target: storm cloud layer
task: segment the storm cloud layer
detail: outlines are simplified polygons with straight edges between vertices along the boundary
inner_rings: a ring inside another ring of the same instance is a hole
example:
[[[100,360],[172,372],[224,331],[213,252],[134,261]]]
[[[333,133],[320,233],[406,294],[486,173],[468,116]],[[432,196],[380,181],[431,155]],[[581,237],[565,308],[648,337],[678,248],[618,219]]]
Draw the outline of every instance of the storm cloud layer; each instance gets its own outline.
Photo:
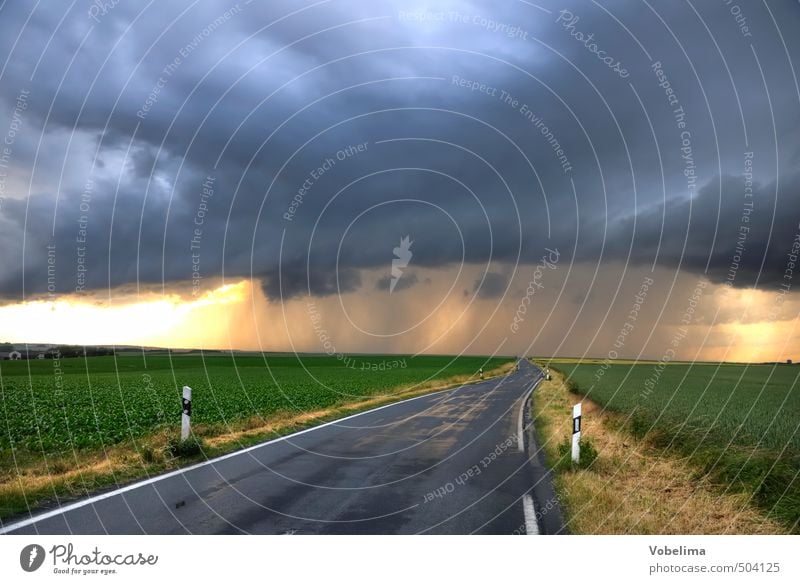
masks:
[[[783,281],[800,221],[800,95],[796,74],[800,10],[796,2],[595,3],[335,1],[314,2],[81,2],[44,6],[6,1],[0,10],[0,116],[1,120],[0,294],[5,303],[31,297],[106,290],[129,284],[194,286],[213,278],[254,278],[270,299],[387,290],[395,246],[408,235],[415,268],[487,267],[469,294],[500,298],[511,276],[495,266],[534,266],[546,248],[559,249],[563,262],[597,267],[610,263],[685,271],[736,287],[774,287]],[[385,267],[387,275],[377,284],[365,284],[361,271]],[[410,270],[397,291],[425,285]]]

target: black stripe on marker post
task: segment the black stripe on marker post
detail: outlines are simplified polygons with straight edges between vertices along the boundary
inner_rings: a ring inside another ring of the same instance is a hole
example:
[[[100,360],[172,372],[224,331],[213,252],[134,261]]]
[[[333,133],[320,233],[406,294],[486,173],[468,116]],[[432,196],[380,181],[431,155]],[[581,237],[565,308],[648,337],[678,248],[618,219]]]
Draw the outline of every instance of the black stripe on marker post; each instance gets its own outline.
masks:
[[[580,460],[580,449],[581,427],[581,403],[579,402],[573,406],[573,422],[572,445],[572,459],[573,463],[578,464]]]
[[[184,386],[182,396],[181,436],[181,441],[186,441],[189,437],[191,429],[191,413],[192,389],[188,386]]]

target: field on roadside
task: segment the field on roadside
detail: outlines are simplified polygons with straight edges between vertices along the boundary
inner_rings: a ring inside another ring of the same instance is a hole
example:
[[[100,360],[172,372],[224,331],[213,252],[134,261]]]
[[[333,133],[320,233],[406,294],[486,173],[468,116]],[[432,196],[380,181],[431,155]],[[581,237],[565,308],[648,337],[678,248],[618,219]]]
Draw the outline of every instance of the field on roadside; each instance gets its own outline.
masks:
[[[312,425],[359,411],[459,383],[476,380],[481,366],[488,377],[512,370],[513,358],[425,356],[414,357],[367,355],[362,356],[278,355],[225,355],[218,353],[211,355],[139,355],[0,362],[0,520],[40,507],[93,493],[100,489],[168,471],[203,458],[216,456]],[[200,448],[177,454],[172,450],[179,433],[183,384],[193,388],[192,431],[200,441]]]
[[[655,378],[655,364],[614,364],[607,368],[598,383],[594,376],[602,369],[598,364],[553,364],[565,373],[586,396],[614,411],[633,413],[636,421],[647,426],[653,423],[674,430],[676,434],[687,433],[706,435],[703,440],[723,445],[730,444],[746,447],[756,447],[779,451],[785,448],[800,452],[800,388],[798,384],[800,367],[761,365],[696,365],[670,364]]]
[[[732,492],[717,485],[690,463],[682,453],[653,445],[646,439],[636,439],[624,426],[625,414],[612,412],[595,402],[568,390],[562,373],[554,370],[551,381],[541,381],[533,395],[533,413],[537,435],[545,451],[547,460],[555,472],[554,484],[567,529],[573,534],[784,534],[790,527],[755,507],[746,492]],[[571,410],[576,402],[583,402],[582,449],[581,463],[577,469],[569,462],[569,448],[572,431]]]
[[[567,384],[611,412],[621,412],[624,428],[653,446],[674,450],[686,459],[701,476],[729,492],[745,493],[771,517],[777,518],[791,528],[797,529],[800,518],[800,389],[798,382],[800,367],[781,365],[671,364],[660,367],[653,363],[639,364],[613,364],[561,362],[552,361],[552,365],[568,377]]]
[[[165,428],[180,428],[181,390],[185,384],[193,388],[192,424],[220,425],[255,416],[267,417],[280,412],[308,412],[410,388],[428,382],[456,376],[473,376],[481,366],[487,371],[511,360],[503,358],[422,356],[414,357],[380,356],[355,356],[342,360],[329,356],[194,356],[134,356],[0,362],[0,449],[18,448],[37,452],[57,453],[112,445]]]

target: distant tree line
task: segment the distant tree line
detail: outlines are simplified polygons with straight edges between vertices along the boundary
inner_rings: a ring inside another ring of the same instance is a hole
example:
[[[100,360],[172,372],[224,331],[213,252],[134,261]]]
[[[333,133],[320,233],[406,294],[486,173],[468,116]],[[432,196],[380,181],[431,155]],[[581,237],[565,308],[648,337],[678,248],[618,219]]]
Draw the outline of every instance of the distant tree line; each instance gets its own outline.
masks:
[[[109,356],[115,355],[115,349],[110,347],[94,346],[66,345],[56,345],[44,350],[29,349],[10,343],[0,343],[0,358],[9,358],[6,356],[15,351],[20,352],[20,359],[37,359],[41,355],[46,359],[61,358]]]
[[[115,350],[110,347],[87,346],[59,345],[48,351],[50,357],[58,355],[63,358],[71,357],[96,356],[111,356],[115,354]]]

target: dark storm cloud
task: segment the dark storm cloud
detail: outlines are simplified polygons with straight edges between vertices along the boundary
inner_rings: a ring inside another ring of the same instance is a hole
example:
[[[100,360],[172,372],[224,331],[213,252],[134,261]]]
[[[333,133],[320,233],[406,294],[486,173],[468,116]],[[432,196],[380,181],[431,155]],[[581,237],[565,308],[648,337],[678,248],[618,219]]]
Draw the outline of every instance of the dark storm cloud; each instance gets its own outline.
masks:
[[[473,287],[473,292],[480,298],[494,298],[501,297],[505,292],[508,286],[508,278],[502,274],[495,272],[487,272],[483,278],[479,278],[475,283]]]
[[[314,270],[313,266],[310,270],[283,269],[278,275],[267,275],[263,287],[268,297],[275,298],[289,299],[302,294],[309,294],[315,296],[327,296],[335,294],[344,294],[358,289],[361,285],[361,280],[359,272],[351,268],[343,268],[337,271]]]
[[[632,260],[638,263],[653,261],[652,249],[658,250],[659,255],[682,263],[683,267],[694,272],[706,273],[711,281],[736,286],[771,286],[792,280],[783,278],[790,263],[795,262],[800,241],[800,173],[791,173],[776,181],[748,186],[742,178],[725,175],[704,185],[694,199],[669,201],[665,209],[651,210],[637,215]],[[625,219],[614,231],[634,233],[633,219]],[[623,249],[609,249],[612,256],[622,253]]]
[[[271,298],[351,292],[361,287],[360,270],[389,265],[396,242],[410,234],[415,266],[434,267],[494,261],[534,263],[548,244],[578,261],[623,261],[681,267],[725,282],[734,257],[739,257],[732,285],[772,284],[781,279],[799,218],[797,177],[786,172],[798,163],[798,98],[791,67],[800,55],[793,31],[800,25],[796,3],[746,6],[748,38],[724,3],[698,6],[699,18],[687,5],[608,5],[607,12],[588,2],[569,6],[570,19],[558,4],[542,3],[549,13],[522,2],[333,2],[314,7],[286,1],[267,4],[169,3],[155,9],[124,2],[90,18],[91,3],[43,8],[16,1],[0,8],[0,55],[8,59],[0,81],[1,134],[12,127],[20,91],[30,94],[5,162],[0,220],[0,293],[9,299],[49,291],[58,293],[128,284],[190,281],[196,265],[205,278],[258,278]],[[746,152],[753,152],[753,209],[743,253],[736,254],[741,230]],[[623,78],[602,62],[592,47],[622,61],[629,75]],[[211,180],[214,194],[204,196],[203,183]],[[771,15],[782,30],[788,57]],[[683,129],[674,110],[684,109]]]
[[[398,279],[393,290],[394,292],[398,292],[407,289],[411,288],[419,282],[418,276],[413,271],[412,273],[404,274]],[[390,290],[392,276],[386,276],[379,279],[376,283],[375,289],[382,291],[386,291]]]

